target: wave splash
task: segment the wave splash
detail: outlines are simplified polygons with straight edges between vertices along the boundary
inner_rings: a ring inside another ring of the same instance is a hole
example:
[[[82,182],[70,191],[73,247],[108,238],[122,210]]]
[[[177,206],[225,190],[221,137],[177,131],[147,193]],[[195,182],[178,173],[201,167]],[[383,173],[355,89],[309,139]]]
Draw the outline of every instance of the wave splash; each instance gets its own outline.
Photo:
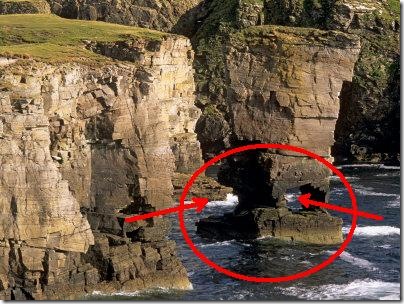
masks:
[[[354,234],[354,235],[358,236],[369,237],[381,236],[396,235],[400,235],[400,228],[389,226],[365,226],[363,227],[356,227]],[[344,234],[348,233],[350,229],[350,227],[343,227],[342,230]]]
[[[238,203],[238,197],[235,195],[231,193],[229,193],[228,195],[227,193],[226,200],[224,201],[211,201],[205,206],[208,207],[219,207],[217,206],[226,207],[235,207]]]
[[[362,280],[358,279],[346,284],[330,284],[313,287],[296,287],[280,288],[284,294],[298,297],[299,299],[316,300],[351,300],[356,299],[381,300],[400,300],[400,283],[386,282],[378,280],[366,279]]]
[[[353,256],[353,255],[345,251],[338,257],[348,263],[349,263],[358,267],[373,271],[380,270],[376,267],[370,262],[368,260]],[[325,251],[325,253],[331,255],[335,253],[335,251],[327,250],[329,251]]]

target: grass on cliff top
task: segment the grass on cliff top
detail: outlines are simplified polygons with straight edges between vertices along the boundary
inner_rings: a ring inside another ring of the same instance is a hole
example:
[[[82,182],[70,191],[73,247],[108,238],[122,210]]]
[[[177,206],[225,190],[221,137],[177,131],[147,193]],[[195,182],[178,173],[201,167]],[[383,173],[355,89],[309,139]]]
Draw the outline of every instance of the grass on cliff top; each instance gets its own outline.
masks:
[[[252,26],[232,34],[232,41],[237,42],[246,43],[251,45],[258,44],[266,44],[278,40],[288,44],[307,44],[326,45],[334,47],[343,47],[352,46],[358,42],[359,38],[355,36],[337,31],[325,31],[313,28],[296,27],[292,27],[272,25],[261,25],[259,26]]]
[[[111,42],[135,39],[162,40],[167,34],[152,30],[109,23],[93,21],[88,21],[65,19],[49,14],[26,14],[22,15],[0,15],[0,55],[7,56],[27,57],[49,62],[83,61],[90,60],[104,60],[107,58],[84,48],[84,40],[95,42]]]

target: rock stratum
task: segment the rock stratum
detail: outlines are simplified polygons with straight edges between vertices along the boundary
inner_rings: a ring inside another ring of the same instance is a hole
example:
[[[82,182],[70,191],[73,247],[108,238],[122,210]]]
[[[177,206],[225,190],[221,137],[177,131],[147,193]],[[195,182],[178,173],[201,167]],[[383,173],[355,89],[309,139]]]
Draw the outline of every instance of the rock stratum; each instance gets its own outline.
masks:
[[[197,125],[197,133],[203,149],[204,157],[208,158],[222,150],[231,147],[232,131],[229,125],[231,117],[226,100],[227,92],[226,71],[226,45],[231,35],[251,26],[266,25],[277,25],[303,29],[308,28],[330,31],[334,30],[358,36],[361,41],[361,49],[358,60],[355,65],[353,79],[344,83],[340,94],[341,108],[335,131],[335,143],[331,152],[338,162],[381,162],[398,164],[400,151],[399,138],[399,120],[400,97],[399,90],[400,66],[400,35],[399,31],[400,19],[400,3],[396,0],[373,0],[367,1],[345,0],[326,0],[322,1],[302,0],[274,0],[254,1],[240,0],[218,1],[205,1],[196,18],[197,22],[191,35],[195,51],[195,68],[196,72],[197,104],[204,111]]]
[[[339,111],[339,94],[344,83],[352,80],[354,66],[360,51],[359,38],[338,32],[270,26],[254,26],[232,35],[227,47],[226,61],[227,101],[234,146],[249,143],[285,143],[305,148],[331,161],[331,148],[334,142],[334,131]],[[320,163],[303,155],[282,150],[277,150],[246,152],[231,158],[220,168],[219,180],[225,184],[232,186],[239,199],[239,203],[233,215],[227,215],[222,218],[209,218],[198,223],[198,231],[204,235],[208,235],[208,230],[218,230],[215,234],[226,235],[229,226],[234,226],[236,230],[243,229],[241,233],[243,237],[253,238],[265,236],[276,236],[320,244],[342,242],[341,221],[320,212],[295,214],[286,209],[285,195],[289,189],[299,188],[303,194],[310,193],[318,201],[328,201],[330,170]],[[220,220],[225,223],[226,228],[220,225]],[[235,233],[228,234],[232,239]]]
[[[0,242],[1,253],[0,294],[2,299],[63,299],[93,290],[112,291],[158,287],[177,288],[190,288],[187,273],[175,253],[175,242],[166,240],[170,223],[162,217],[126,225],[123,219],[130,214],[152,211],[171,206],[173,190],[171,179],[175,172],[201,164],[201,152],[193,129],[201,112],[194,106],[194,88],[192,64],[192,52],[189,40],[178,36],[162,35],[159,39],[143,37],[147,31],[126,40],[108,41],[86,40],[83,50],[97,54],[97,60],[83,63],[83,58],[70,58],[70,62],[51,63],[55,58],[39,61],[35,58],[2,58],[0,70],[1,105],[0,118],[0,194],[1,217]],[[57,22],[62,32],[64,24],[58,17],[38,16],[36,22]],[[63,46],[53,45],[50,37],[47,43],[63,52]],[[128,31],[126,27],[113,27],[115,31]],[[122,58],[126,61],[115,62],[110,58]],[[188,152],[184,158],[184,149]]]

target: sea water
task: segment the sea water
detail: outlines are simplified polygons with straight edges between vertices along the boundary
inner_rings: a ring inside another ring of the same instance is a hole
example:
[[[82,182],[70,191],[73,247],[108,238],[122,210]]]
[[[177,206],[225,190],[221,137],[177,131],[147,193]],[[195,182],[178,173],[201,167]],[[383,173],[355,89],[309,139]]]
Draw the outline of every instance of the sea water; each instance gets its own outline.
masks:
[[[383,222],[360,218],[352,241],[347,248],[334,263],[313,275],[296,281],[281,283],[252,283],[234,279],[220,273],[206,265],[195,256],[183,239],[178,226],[178,217],[172,214],[173,228],[170,237],[177,242],[179,255],[188,272],[193,289],[185,291],[158,290],[128,294],[122,293],[111,295],[92,295],[90,299],[177,300],[292,300],[296,299],[319,300],[400,300],[400,171],[398,167],[366,165],[350,166],[339,167],[347,177],[357,197],[359,210],[384,216]],[[216,263],[231,270],[247,275],[266,277],[283,276],[306,270],[322,262],[337,250],[337,246],[312,246],[280,241],[270,238],[265,238],[244,242],[233,240],[219,242],[202,238],[196,235],[195,223],[199,218],[231,211],[237,205],[237,197],[229,193],[226,201],[210,202],[201,214],[189,210],[185,214],[185,222],[190,236],[200,251]],[[331,182],[331,191],[330,203],[346,207],[351,207],[347,191],[337,177],[332,177]],[[297,190],[287,194],[290,208],[295,209],[300,207],[297,201]],[[343,218],[344,222],[343,232],[345,236],[350,229],[351,217],[345,214],[330,212]]]

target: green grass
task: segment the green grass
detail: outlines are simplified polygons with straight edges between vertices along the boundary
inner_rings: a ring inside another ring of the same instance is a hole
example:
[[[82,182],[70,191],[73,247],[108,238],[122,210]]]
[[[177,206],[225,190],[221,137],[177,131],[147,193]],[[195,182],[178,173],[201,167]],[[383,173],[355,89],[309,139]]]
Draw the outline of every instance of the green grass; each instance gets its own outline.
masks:
[[[388,0],[385,2],[388,8],[389,12],[398,17],[400,16],[400,1],[398,0]]]
[[[113,42],[139,39],[158,40],[162,40],[167,34],[152,30],[101,22],[64,19],[54,15],[42,14],[36,14],[34,15],[4,15],[0,16],[0,55],[4,55],[36,58],[41,60],[54,62],[75,61],[84,61],[90,59],[108,59],[84,48],[84,41],[101,42]]]
[[[282,41],[283,44],[304,44],[317,45],[321,46],[326,45],[334,47],[342,47],[344,48],[352,44],[352,40],[357,40],[357,37],[338,31],[325,31],[313,28],[293,27],[270,25],[264,25],[260,26],[252,26],[232,34],[231,37],[234,44],[241,43],[241,47],[246,44],[253,45],[266,45],[278,41]]]

